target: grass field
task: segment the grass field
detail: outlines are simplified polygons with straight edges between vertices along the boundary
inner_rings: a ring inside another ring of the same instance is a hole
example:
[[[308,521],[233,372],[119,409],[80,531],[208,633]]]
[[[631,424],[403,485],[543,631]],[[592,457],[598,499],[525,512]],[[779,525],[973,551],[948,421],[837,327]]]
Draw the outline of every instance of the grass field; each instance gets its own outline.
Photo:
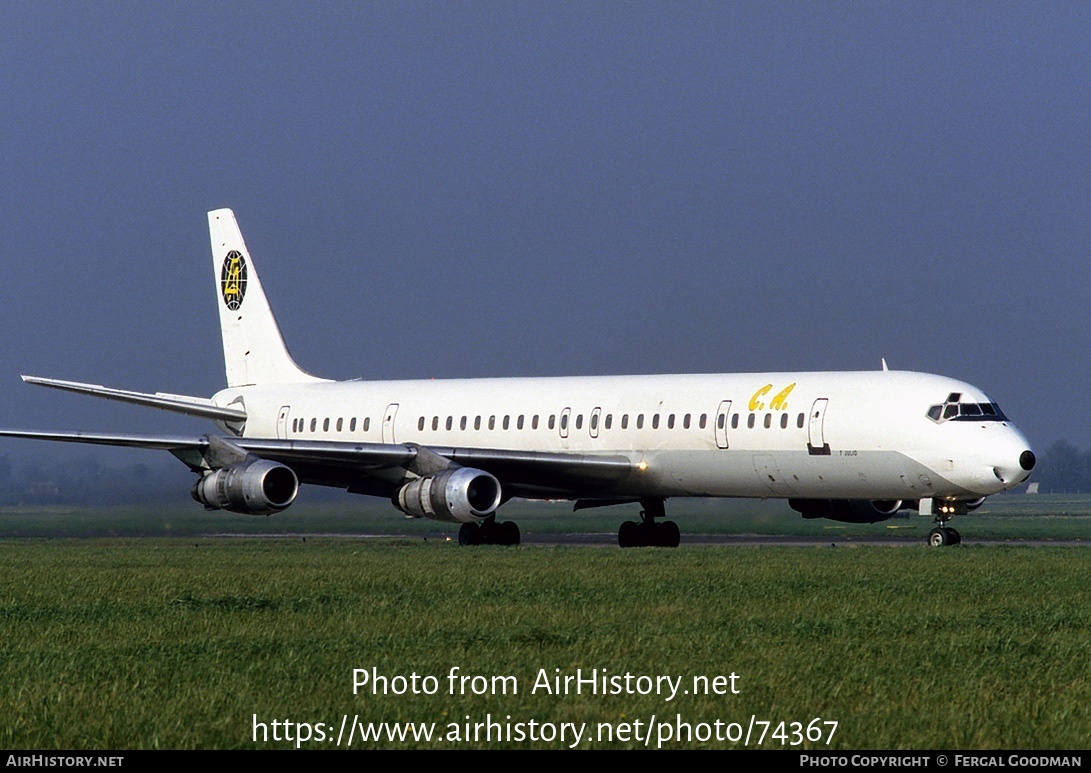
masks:
[[[272,740],[273,720],[325,724],[326,741],[305,744],[333,748],[341,721],[437,723],[433,741],[353,741],[353,746],[449,748],[448,725],[498,720],[530,732],[530,723],[587,723],[579,748],[643,746],[642,740],[599,740],[596,732],[652,729],[651,747],[663,738],[662,722],[749,727],[751,720],[772,722],[763,746],[791,745],[791,722],[838,721],[831,744],[804,742],[804,748],[860,749],[989,748],[1061,749],[1089,747],[1091,607],[1086,579],[1091,554],[1080,548],[987,546],[774,547],[684,546],[675,550],[574,547],[462,548],[439,539],[327,537],[256,539],[206,537],[189,525],[185,537],[0,540],[3,582],[0,586],[0,743],[9,748],[280,748],[296,744]],[[703,695],[553,694],[532,691],[539,668],[551,676],[605,668],[609,675],[671,676],[689,690],[695,676],[737,675],[738,694]],[[434,695],[353,695],[353,669],[373,669],[383,676],[437,676]],[[447,676],[454,666],[463,676],[512,676],[507,694],[450,694]],[[93,521],[123,534],[139,513],[55,513],[65,531]],[[1054,514],[1010,516],[1008,524],[1028,519],[1079,540],[1085,519]],[[472,732],[458,747],[562,748],[572,740],[474,740]],[[665,747],[742,745],[724,741],[676,740],[674,727]],[[989,518],[971,516],[958,524],[966,536]],[[312,520],[340,530],[341,517],[329,512]],[[737,515],[753,528],[769,515],[759,511]],[[254,714],[270,740],[254,742]],[[30,513],[1,513],[9,528]],[[810,530],[818,525],[785,516],[783,520]],[[1085,502],[1055,505],[1080,513]],[[771,737],[782,720],[788,737]],[[248,519],[269,528],[275,519]]]

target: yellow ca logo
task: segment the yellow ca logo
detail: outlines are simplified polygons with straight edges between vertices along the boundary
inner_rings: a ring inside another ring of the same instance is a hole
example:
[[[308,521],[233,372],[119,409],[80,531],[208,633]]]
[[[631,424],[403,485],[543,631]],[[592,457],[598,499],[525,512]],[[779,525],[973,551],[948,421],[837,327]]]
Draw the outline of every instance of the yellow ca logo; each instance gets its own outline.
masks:
[[[769,403],[769,410],[788,410],[787,398],[796,385],[792,383],[776,394]],[[769,393],[773,388],[773,384],[767,384],[757,390],[751,398],[749,402],[749,411],[756,411],[764,410],[767,406],[760,398]]]
[[[247,271],[245,259],[240,252],[233,250],[228,253],[223,262],[221,272],[221,288],[222,296],[226,306],[233,311],[238,310],[242,303],[245,293],[247,278]]]

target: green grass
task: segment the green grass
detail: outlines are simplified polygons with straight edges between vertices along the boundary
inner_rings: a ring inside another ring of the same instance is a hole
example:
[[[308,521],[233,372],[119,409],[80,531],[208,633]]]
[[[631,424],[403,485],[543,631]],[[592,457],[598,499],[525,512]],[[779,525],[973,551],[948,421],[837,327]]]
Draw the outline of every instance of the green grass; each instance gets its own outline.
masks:
[[[214,539],[10,540],[0,543],[3,579],[0,589],[0,743],[8,748],[269,748],[293,744],[252,741],[252,719],[338,724],[342,715],[373,721],[446,723],[511,716],[511,721],[614,723],[680,714],[687,722],[809,721],[816,717],[840,722],[830,748],[1086,749],[1091,718],[1087,655],[1091,639],[1091,603],[1085,551],[1071,548],[981,547],[682,547],[676,550],[623,550],[580,547],[461,548],[438,540],[311,539]],[[677,697],[529,694],[539,668],[680,676],[738,674],[739,695]],[[373,668],[388,676],[417,674],[441,677],[439,695],[352,695],[352,668]],[[519,695],[448,695],[446,676],[454,665],[467,675],[515,675]],[[561,743],[480,743],[462,746],[559,748]]]

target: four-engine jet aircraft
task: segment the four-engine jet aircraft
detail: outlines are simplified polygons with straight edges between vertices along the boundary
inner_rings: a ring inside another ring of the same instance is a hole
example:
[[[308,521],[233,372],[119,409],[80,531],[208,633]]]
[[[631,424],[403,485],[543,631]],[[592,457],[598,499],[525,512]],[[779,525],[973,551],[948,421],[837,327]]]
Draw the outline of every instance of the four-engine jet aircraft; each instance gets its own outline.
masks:
[[[990,398],[972,385],[940,376],[909,372],[824,372],[398,381],[329,381],[304,373],[290,357],[231,209],[208,213],[228,387],[209,399],[161,393],[149,394],[24,375],[26,382],[212,419],[221,432],[200,437],[1,431],[4,436],[159,449],[171,452],[199,476],[191,495],[208,508],[263,516],[283,510],[294,502],[300,482],[343,488],[351,492],[386,497],[406,515],[460,523],[460,543],[519,543],[518,526],[495,518],[499,507],[513,497],[574,500],[576,509],[640,502],[641,520],[622,523],[617,536],[620,546],[678,545],[679,527],[664,518],[664,500],[673,497],[783,498],[804,517],[876,523],[905,508],[936,517],[928,542],[939,546],[961,540],[947,519],[978,507],[986,496],[1010,489],[1028,479],[1036,461],[1027,441]]]

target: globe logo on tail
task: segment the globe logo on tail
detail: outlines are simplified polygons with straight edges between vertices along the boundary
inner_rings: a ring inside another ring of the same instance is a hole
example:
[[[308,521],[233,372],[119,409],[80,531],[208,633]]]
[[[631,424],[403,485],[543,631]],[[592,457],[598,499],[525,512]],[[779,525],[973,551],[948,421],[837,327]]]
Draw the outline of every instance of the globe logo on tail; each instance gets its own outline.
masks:
[[[245,259],[239,251],[231,250],[223,261],[220,280],[221,286],[221,293],[226,306],[233,311],[240,309],[245,294],[247,279],[247,271]]]

